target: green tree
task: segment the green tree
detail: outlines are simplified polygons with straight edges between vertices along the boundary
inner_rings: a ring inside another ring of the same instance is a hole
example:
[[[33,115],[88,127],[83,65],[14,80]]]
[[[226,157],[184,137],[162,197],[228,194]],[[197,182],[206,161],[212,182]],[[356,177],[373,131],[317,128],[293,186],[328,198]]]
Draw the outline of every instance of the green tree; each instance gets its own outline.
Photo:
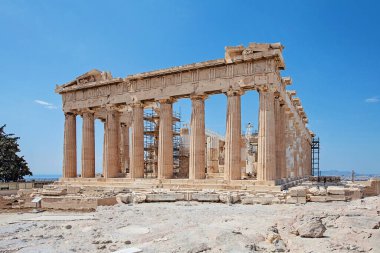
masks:
[[[6,125],[0,126],[0,181],[4,181],[6,182],[13,181],[17,181],[21,179],[27,175],[33,175],[28,166],[28,165],[23,156],[20,157],[17,153],[20,152],[19,146],[17,142],[20,138],[13,135],[15,134],[6,134],[4,130]]]

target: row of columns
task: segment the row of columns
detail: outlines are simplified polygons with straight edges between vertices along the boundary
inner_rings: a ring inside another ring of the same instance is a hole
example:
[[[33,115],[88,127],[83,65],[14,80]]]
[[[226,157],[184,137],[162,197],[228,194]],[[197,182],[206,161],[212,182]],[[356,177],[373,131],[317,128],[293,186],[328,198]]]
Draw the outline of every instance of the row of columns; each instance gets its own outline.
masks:
[[[310,147],[300,137],[299,129],[295,126],[291,115],[286,113],[286,106],[273,91],[262,89],[259,92],[259,121],[257,177],[258,181],[268,181],[306,173],[307,163],[312,159],[308,156],[301,160],[301,153],[311,152]],[[104,137],[103,171],[104,177],[109,178],[118,177],[123,168],[129,167],[130,178],[144,178],[144,107],[142,103],[132,104],[131,147],[129,147],[129,126],[120,123],[120,112],[115,108],[107,108]],[[226,92],[227,100],[225,159],[224,180],[241,180],[241,100],[242,90],[231,90]],[[189,179],[205,179],[205,144],[206,140],[205,129],[205,95],[191,96],[192,106],[190,144]],[[160,118],[158,152],[158,178],[173,178],[173,160],[172,99],[164,99],[159,101],[160,105]],[[82,177],[95,177],[95,149],[94,112],[82,112],[83,121],[82,148]],[[68,178],[77,176],[76,169],[76,115],[72,113],[65,113],[64,153],[63,176]],[[294,156],[294,162],[289,162],[291,156]],[[292,170],[288,167],[297,168]],[[129,148],[131,152],[129,158]]]
[[[301,134],[301,130],[299,124],[295,122],[294,114],[289,113],[285,115],[287,123],[285,129],[286,151],[286,177],[300,177],[310,175],[312,174],[311,157],[311,145],[310,141],[306,136]]]

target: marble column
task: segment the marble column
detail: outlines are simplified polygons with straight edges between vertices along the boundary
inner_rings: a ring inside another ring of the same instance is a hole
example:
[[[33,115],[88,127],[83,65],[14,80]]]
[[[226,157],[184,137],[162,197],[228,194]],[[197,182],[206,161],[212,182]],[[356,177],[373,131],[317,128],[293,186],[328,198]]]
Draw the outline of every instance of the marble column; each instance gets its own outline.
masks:
[[[82,171],[82,178],[95,178],[95,140],[94,121],[95,121],[93,112],[84,112],[82,116],[83,117],[82,134]]]
[[[307,144],[308,150],[307,149],[308,158],[307,162],[308,166],[308,175],[312,175],[312,167],[311,154],[312,150],[311,152],[311,144],[308,140]]]
[[[278,175],[276,175],[280,178],[286,178],[287,176],[286,163],[286,150],[285,129],[286,121],[285,123],[286,118],[285,113],[286,107],[284,103],[280,102],[279,109],[278,126],[278,130],[276,133],[277,138],[276,142],[278,147],[278,151],[276,161],[280,169],[280,171]]]
[[[276,150],[275,125],[274,94],[272,91],[260,90],[259,93],[259,122],[258,145],[258,158],[257,179],[260,181],[264,181],[275,180],[276,166]]]
[[[286,176],[289,177],[294,177],[294,135],[293,126],[294,122],[293,121],[294,119],[292,114],[290,113],[286,113],[285,116],[285,138],[286,154],[286,158],[285,162],[286,166]]]
[[[131,129],[132,132],[131,137],[131,150],[130,165],[129,169],[131,178],[144,178],[144,117],[144,108],[142,103],[132,104],[132,114],[133,119]]]
[[[102,169],[102,173],[104,178],[106,171],[106,150],[107,142],[106,144],[107,139],[106,135],[107,131],[106,128],[107,124],[106,126],[106,121],[104,120],[102,120],[104,128],[103,141],[103,152]]]
[[[77,177],[77,162],[76,135],[76,115],[72,113],[65,113],[64,137],[64,148],[63,171],[63,177],[66,178],[73,178]]]
[[[164,100],[160,100],[160,111],[159,115],[160,119],[159,124],[158,150],[158,179],[170,178],[174,177],[173,176],[173,133],[172,126],[173,128],[172,109],[172,102],[169,98]]]
[[[126,172],[129,167],[129,127],[127,124],[123,123],[121,125],[121,143],[122,151],[121,155],[122,159],[121,164],[122,162],[122,172]]]
[[[227,105],[226,128],[225,153],[224,176],[225,180],[241,180],[241,98],[242,92],[230,90],[226,93],[227,97]]]
[[[300,150],[299,143],[300,143],[299,128],[298,123],[295,123],[294,130],[294,137],[293,141],[294,145],[294,154],[293,152],[294,158],[294,176],[297,177],[301,176],[300,173],[300,163],[299,148]]]
[[[111,108],[107,109],[106,124],[106,150],[105,154],[106,164],[106,168],[104,176],[106,178],[113,178],[118,177],[120,171],[120,150],[119,152],[120,144],[119,134],[120,128],[120,113],[116,109]]]
[[[189,172],[189,179],[205,179],[205,150],[206,137],[205,132],[205,109],[204,96],[191,96],[192,106],[191,122],[190,143],[190,149]]]
[[[275,140],[276,146],[275,144],[276,156],[276,164],[275,179],[281,178],[281,172],[282,168],[281,161],[280,155],[281,157],[281,150],[282,148],[280,144],[282,136],[281,129],[281,117],[280,106],[280,102],[278,97],[275,97],[274,103],[275,121]]]

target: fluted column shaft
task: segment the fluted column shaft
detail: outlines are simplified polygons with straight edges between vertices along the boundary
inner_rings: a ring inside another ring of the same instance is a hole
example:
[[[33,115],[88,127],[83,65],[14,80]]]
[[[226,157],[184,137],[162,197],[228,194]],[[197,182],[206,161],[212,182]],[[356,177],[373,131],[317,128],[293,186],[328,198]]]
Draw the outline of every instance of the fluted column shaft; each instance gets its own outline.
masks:
[[[224,176],[225,180],[241,180],[241,91],[229,91],[226,93],[227,97],[227,105],[226,128],[225,153]]]
[[[173,133],[172,126],[173,128],[172,109],[172,104],[171,100],[160,100],[160,119],[159,126],[158,149],[158,179],[169,178],[173,178]]]
[[[259,90],[259,123],[258,146],[258,158],[257,179],[260,181],[267,181],[275,179],[276,167],[276,152],[275,123],[274,100],[274,93],[270,91]]]
[[[277,117],[278,123],[278,130],[276,130],[276,141],[278,149],[277,150],[277,154],[276,161],[279,168],[279,171],[277,177],[280,178],[286,178],[287,176],[286,163],[286,155],[285,124],[286,124],[285,119],[286,121],[285,114],[285,109],[286,109],[285,105],[280,103],[279,105],[278,112],[278,119]]]
[[[105,156],[106,162],[106,170],[104,176],[107,178],[113,178],[117,177],[120,172],[120,153],[119,149],[120,145],[119,141],[120,141],[119,135],[120,127],[120,117],[119,112],[113,109],[108,109],[106,119],[106,151]]]
[[[286,173],[287,177],[294,177],[294,145],[293,120],[293,116],[289,114],[285,114],[285,136],[286,156],[286,162],[285,160],[286,166]]]
[[[125,172],[127,168],[129,168],[129,127],[128,125],[123,123],[122,125],[121,123],[121,138],[122,154],[121,152],[122,158],[122,172]]]
[[[132,112],[133,118],[131,130],[132,131],[131,138],[132,138],[131,142],[131,146],[130,169],[130,174],[131,178],[144,178],[144,121],[143,117],[144,115],[143,104],[134,104],[132,107]]]
[[[205,130],[205,114],[204,97],[200,96],[192,97],[191,131],[190,136],[190,150],[189,173],[189,179],[205,179],[205,145],[206,141]]]
[[[102,158],[103,156],[102,165],[102,172],[103,176],[105,176],[106,170],[106,150],[107,142],[106,144],[107,139],[106,136],[107,132],[106,128],[107,128],[106,122],[105,121],[101,121],[103,122],[104,129],[103,140],[103,154]]]
[[[63,172],[63,177],[66,178],[73,178],[77,177],[77,156],[76,151],[77,153],[76,144],[76,115],[72,113],[65,113],[64,137],[64,149]]]
[[[280,103],[279,98],[275,98],[274,102],[275,122],[275,140],[276,146],[275,144],[276,160],[276,164],[275,179],[281,178],[281,172],[282,168],[281,161],[281,150],[282,148],[280,144],[282,136],[281,129],[281,120]]]
[[[298,124],[295,124],[294,131],[294,136],[293,140],[294,146],[294,176],[296,177],[301,176],[300,169],[300,157],[299,152],[300,146],[299,148],[300,140],[299,131],[298,126],[299,128]]]
[[[95,142],[94,119],[94,114],[91,112],[84,112],[82,116],[83,117],[82,134],[82,178],[91,178],[95,177]]]

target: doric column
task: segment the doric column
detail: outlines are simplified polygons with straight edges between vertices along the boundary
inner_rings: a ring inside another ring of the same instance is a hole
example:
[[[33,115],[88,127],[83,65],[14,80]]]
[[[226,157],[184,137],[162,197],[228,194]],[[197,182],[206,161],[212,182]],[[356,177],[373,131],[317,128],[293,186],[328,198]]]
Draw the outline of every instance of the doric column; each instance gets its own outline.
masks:
[[[95,177],[95,142],[94,119],[94,113],[86,111],[82,115],[83,119],[82,132],[82,169],[82,178],[91,178]]]
[[[159,125],[158,150],[158,179],[168,178],[172,178],[173,174],[173,133],[172,126],[173,128],[172,109],[172,100],[168,99],[163,99],[165,100],[160,100]]]
[[[287,177],[286,168],[286,159],[285,128],[285,105],[279,98],[275,100],[276,124],[276,174],[276,178],[285,178]]]
[[[241,96],[242,92],[230,90],[226,93],[227,97],[227,105],[226,128],[225,153],[224,176],[225,180],[241,180]]]
[[[294,154],[293,152],[294,158],[294,176],[297,177],[301,176],[300,173],[300,157],[299,153],[300,145],[299,126],[295,121],[294,126],[294,137],[293,141],[294,145]]]
[[[129,169],[131,178],[144,178],[144,117],[144,110],[143,104],[137,103],[132,105],[132,117],[133,117],[131,130],[132,132],[131,139],[132,137],[131,144],[131,150],[130,165]]]
[[[307,147],[308,147],[307,151],[308,159],[307,163],[308,167],[308,175],[312,175],[312,164],[311,155],[312,151],[311,147],[311,144],[308,140]]]
[[[106,123],[106,143],[105,156],[106,164],[104,176],[106,178],[114,178],[118,176],[120,172],[120,156],[119,158],[120,152],[119,150],[120,146],[119,140],[120,122],[120,113],[114,108],[107,108]]]
[[[129,167],[129,125],[128,125],[125,123],[121,123],[121,145],[122,149],[121,156],[122,172],[125,172]]]
[[[204,96],[191,96],[192,106],[191,122],[190,143],[190,149],[189,172],[189,179],[205,179],[205,147],[206,143],[205,128],[205,113]]]
[[[274,92],[265,90],[259,90],[259,122],[258,145],[258,158],[257,179],[260,181],[267,181],[275,179],[276,167],[276,152],[275,123],[274,100]]]
[[[106,144],[107,146],[106,140],[107,142],[106,133],[107,133],[106,128],[106,121],[104,120],[102,120],[104,128],[103,141],[103,152],[102,169],[102,173],[104,178],[106,171]]]
[[[281,178],[281,168],[282,170],[281,163],[281,157],[280,159],[281,153],[281,148],[282,148],[280,144],[281,140],[280,140],[282,136],[281,135],[281,121],[280,104],[279,97],[275,97],[274,103],[275,121],[275,140],[276,146],[275,144],[276,156],[276,169],[274,177],[276,179]]]
[[[286,113],[285,118],[285,136],[286,156],[286,173],[287,177],[294,177],[294,129],[294,125],[293,119],[294,121],[293,115],[290,113]]]
[[[77,177],[77,156],[76,151],[77,153],[76,144],[76,115],[68,112],[69,113],[65,113],[64,137],[64,149],[63,172],[63,177],[66,178],[73,178]]]

